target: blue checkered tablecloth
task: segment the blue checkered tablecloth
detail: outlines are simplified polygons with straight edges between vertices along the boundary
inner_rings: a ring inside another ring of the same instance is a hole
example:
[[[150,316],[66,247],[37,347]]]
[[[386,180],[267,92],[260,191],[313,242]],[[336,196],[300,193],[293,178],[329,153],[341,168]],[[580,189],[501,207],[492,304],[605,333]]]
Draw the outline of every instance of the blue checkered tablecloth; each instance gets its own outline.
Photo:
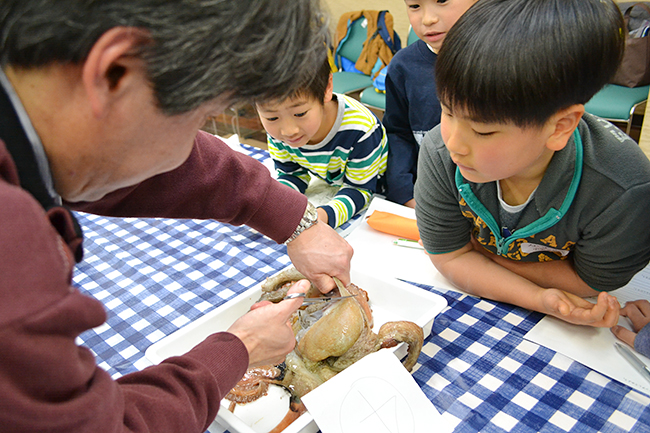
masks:
[[[561,355],[524,339],[524,335],[540,320],[541,315],[508,305],[419,285],[422,289],[442,294],[450,306],[436,317],[431,334],[426,340],[413,376],[429,399],[458,432],[628,432],[650,432],[650,398]],[[82,334],[78,341],[93,351],[99,364],[115,378],[151,365],[143,354],[150,345],[226,302],[289,264],[286,248],[246,227],[235,227],[212,221],[189,220],[113,218],[77,213],[85,235],[85,259],[75,270],[74,283],[83,292],[100,300],[106,307],[108,318],[106,324]],[[262,161],[269,157],[265,151],[245,146],[245,152]]]
[[[524,336],[542,317],[541,313],[532,312],[506,304],[484,300],[454,292],[439,292],[434,288],[415,284],[426,290],[441,294],[447,299],[449,307],[435,319],[431,335],[426,339],[417,369],[413,375],[425,393],[443,415],[456,425],[456,432],[629,432],[650,432],[650,398],[585,366],[549,349],[525,340]]]

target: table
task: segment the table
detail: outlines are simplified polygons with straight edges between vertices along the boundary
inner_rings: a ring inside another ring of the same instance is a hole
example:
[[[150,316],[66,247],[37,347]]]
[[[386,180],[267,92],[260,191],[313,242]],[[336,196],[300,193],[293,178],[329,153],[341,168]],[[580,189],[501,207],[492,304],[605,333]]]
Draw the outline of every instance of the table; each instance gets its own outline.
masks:
[[[650,398],[602,375],[560,354],[525,340],[524,335],[543,315],[515,307],[418,284],[422,289],[439,293],[447,299],[449,307],[435,319],[431,336],[427,338],[413,375],[425,394],[459,432],[628,432],[650,432]],[[158,219],[113,218],[76,213],[85,233],[85,260],[76,267],[73,282],[84,293],[101,301],[107,309],[108,317],[106,324],[82,334],[78,340],[93,351],[99,365],[115,378],[151,365],[143,354],[150,345],[231,299],[289,264],[285,246],[276,244],[252,229],[226,225],[213,221]],[[265,151],[242,145],[245,152],[264,162],[269,157]]]

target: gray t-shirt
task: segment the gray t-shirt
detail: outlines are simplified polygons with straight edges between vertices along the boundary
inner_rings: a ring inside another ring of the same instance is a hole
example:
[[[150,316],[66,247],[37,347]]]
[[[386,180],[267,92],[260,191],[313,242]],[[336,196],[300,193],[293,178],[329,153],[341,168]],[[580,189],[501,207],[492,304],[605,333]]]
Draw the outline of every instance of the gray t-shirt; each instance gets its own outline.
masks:
[[[458,172],[445,147],[438,126],[429,132],[423,140],[419,158],[418,177],[415,188],[416,210],[419,231],[426,250],[433,254],[452,252],[466,245],[472,235],[490,251],[513,260],[540,261],[571,259],[578,274],[592,288],[602,291],[614,290],[625,284],[650,261],[650,162],[635,142],[610,123],[586,113],[573,136],[562,151],[556,152],[532,200],[524,209],[514,235],[504,238],[498,223],[499,204],[495,182],[481,184],[469,182]]]

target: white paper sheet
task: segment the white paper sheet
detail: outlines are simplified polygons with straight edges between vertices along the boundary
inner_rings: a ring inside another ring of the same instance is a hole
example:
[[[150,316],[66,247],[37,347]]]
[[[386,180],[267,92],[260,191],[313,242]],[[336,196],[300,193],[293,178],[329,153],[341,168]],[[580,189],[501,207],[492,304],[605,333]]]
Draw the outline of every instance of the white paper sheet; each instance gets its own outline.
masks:
[[[423,250],[398,246],[392,244],[398,237],[375,230],[367,224],[366,219],[376,210],[387,212],[404,217],[415,219],[415,213],[414,209],[376,197],[372,201],[362,221],[345,239],[351,244],[355,252],[350,266],[371,270],[385,276],[433,286],[444,291],[449,290],[460,291],[452,285],[437,271],[426,254]]]
[[[532,329],[526,334],[525,338],[531,341],[565,355],[611,378],[619,381],[633,388],[650,396],[650,383],[627,362],[614,348],[614,342],[619,341],[608,328],[596,328],[585,326],[573,325],[550,316],[546,316]],[[633,277],[629,284],[611,293],[617,296],[621,303],[639,299],[650,299],[650,265]],[[619,324],[631,329],[627,318],[621,317]],[[650,366],[650,359],[635,352],[641,360]]]
[[[323,433],[412,433],[430,431],[441,433],[451,432],[452,428],[433,405],[393,353],[388,350],[381,350],[365,357],[306,395],[301,399]]]

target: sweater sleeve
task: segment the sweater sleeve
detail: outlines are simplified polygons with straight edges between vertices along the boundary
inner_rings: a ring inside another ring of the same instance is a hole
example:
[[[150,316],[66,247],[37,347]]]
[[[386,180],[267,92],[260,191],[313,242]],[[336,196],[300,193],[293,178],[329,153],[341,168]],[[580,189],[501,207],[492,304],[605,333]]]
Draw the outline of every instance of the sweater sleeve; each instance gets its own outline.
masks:
[[[401,204],[405,203],[414,197],[413,189],[416,178],[418,155],[418,144],[413,134],[409,119],[409,105],[403,80],[400,80],[389,64],[386,80],[386,109],[382,121],[386,129],[388,140],[388,160],[386,176],[386,199]]]
[[[77,344],[76,338],[85,331],[101,325],[106,320],[106,313],[99,301],[83,295],[71,285],[73,262],[65,244],[37,202],[23,190],[0,181],[0,221],[4,229],[0,232],[0,320],[0,422],[3,432],[30,433],[40,431],[55,433],[84,432],[132,432],[145,433],[204,432],[217,414],[221,400],[242,376],[248,365],[248,355],[244,344],[231,333],[215,333],[185,355],[168,359],[159,365],[113,380],[106,371],[98,367],[90,350]]]
[[[299,223],[307,204],[307,198],[299,192],[277,182],[263,165],[253,158],[231,149],[219,139],[200,130],[196,138],[192,152],[186,161],[177,169],[153,177],[135,186],[116,191],[93,203],[68,203],[73,209],[110,216],[153,217],[212,219],[235,225],[248,225],[279,243],[289,238]]]

